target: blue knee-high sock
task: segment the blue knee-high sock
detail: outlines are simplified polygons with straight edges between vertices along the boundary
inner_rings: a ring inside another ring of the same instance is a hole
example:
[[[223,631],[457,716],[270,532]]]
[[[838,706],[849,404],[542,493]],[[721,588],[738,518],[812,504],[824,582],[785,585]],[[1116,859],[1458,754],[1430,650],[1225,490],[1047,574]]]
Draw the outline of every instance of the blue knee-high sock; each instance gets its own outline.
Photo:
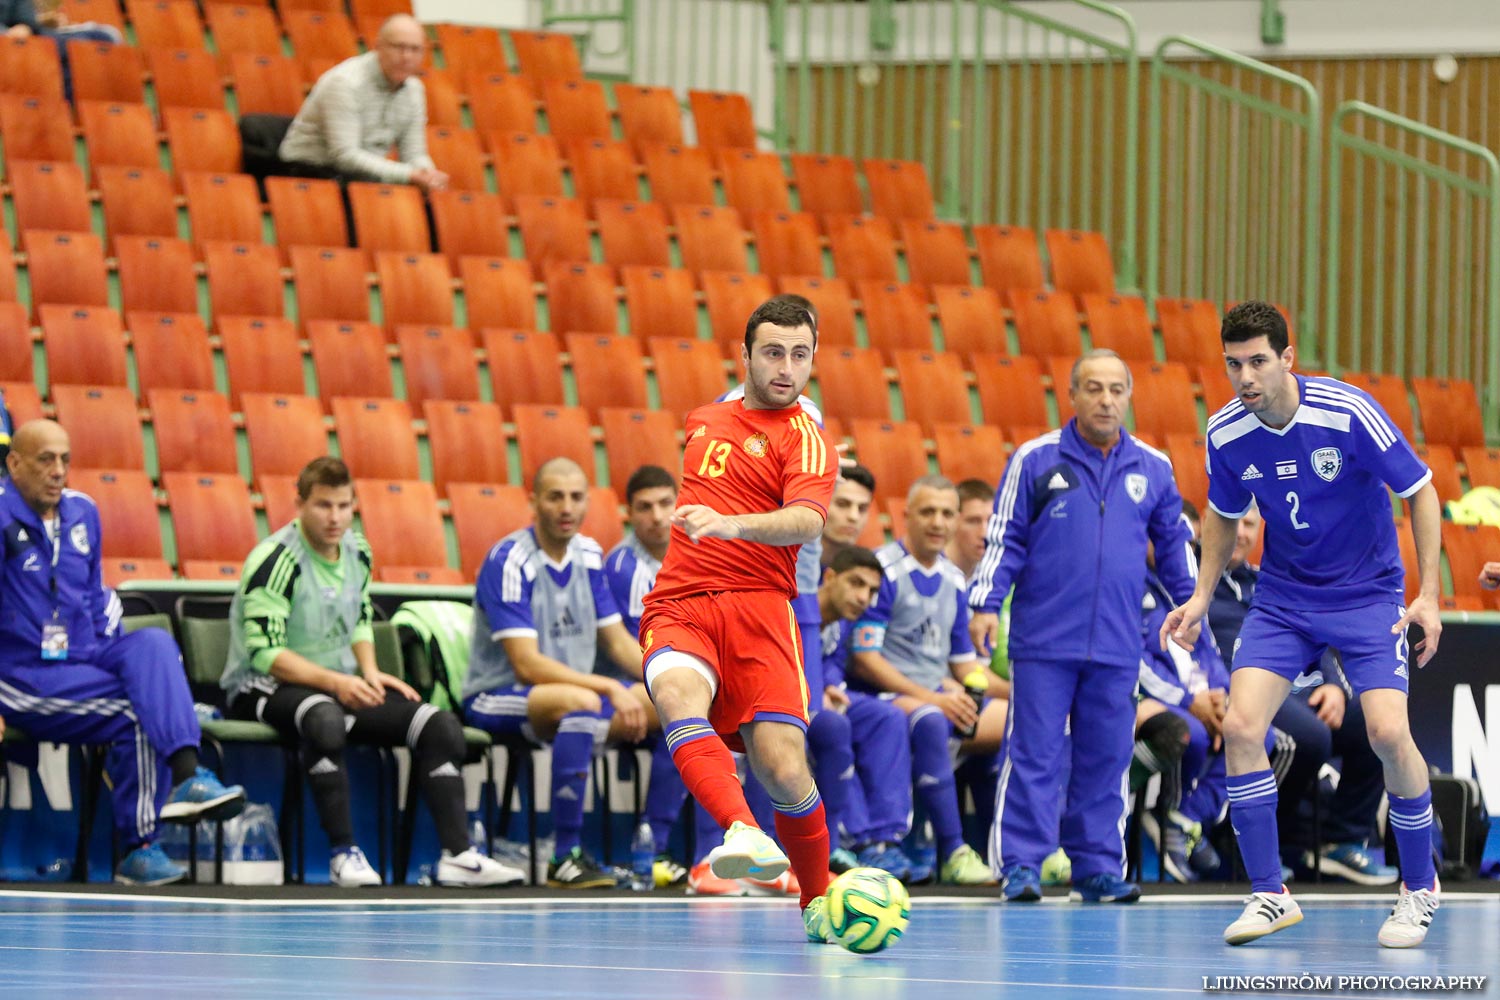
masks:
[[[997,753],[967,757],[955,772],[955,779],[959,789],[968,789],[975,805],[976,823],[978,829],[987,833],[993,824],[994,808],[999,776],[999,758]]]
[[[807,732],[808,751],[811,758],[814,780],[822,795],[831,845],[838,846],[840,825],[845,819],[850,787],[855,779],[854,757],[849,721],[844,714],[823,709],[814,716]]]
[[[565,715],[553,740],[552,765],[552,813],[555,841],[555,856],[562,858],[580,844],[586,786],[596,733],[602,717],[596,713],[578,712]]]
[[[1246,869],[1251,881],[1253,892],[1277,893],[1282,890],[1276,814],[1278,796],[1273,770],[1266,769],[1227,778],[1231,821]]]
[[[940,864],[964,843],[955,782],[948,744],[952,731],[951,724],[939,709],[924,706],[913,713],[909,725],[914,779],[918,796],[926,807],[932,823]]]
[[[653,749],[649,783],[645,803],[645,815],[652,831],[655,852],[659,855],[666,853],[672,826],[681,810],[682,805],[687,793],[680,774],[664,739],[659,739]]]
[[[1435,888],[1436,879],[1432,850],[1432,835],[1433,815],[1431,805],[1431,792],[1429,788],[1416,797],[1404,798],[1388,793],[1389,807],[1389,823],[1393,831],[1399,855],[1399,865],[1403,884],[1411,891]]]

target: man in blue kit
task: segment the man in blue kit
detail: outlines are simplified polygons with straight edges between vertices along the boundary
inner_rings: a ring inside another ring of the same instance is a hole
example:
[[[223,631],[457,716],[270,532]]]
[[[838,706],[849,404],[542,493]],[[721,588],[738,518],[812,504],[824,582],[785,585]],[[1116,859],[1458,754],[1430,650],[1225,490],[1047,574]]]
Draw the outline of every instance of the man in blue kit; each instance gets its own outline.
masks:
[[[1133,744],[1142,598],[1145,592],[1147,541],[1154,544],[1158,574],[1172,600],[1185,601],[1194,591],[1196,565],[1169,459],[1121,429],[1133,386],[1128,368],[1112,350],[1093,350],[1074,363],[1069,394],[1077,415],[1064,426],[1021,445],[1011,458],[997,492],[983,558],[970,584],[971,632],[982,657],[990,654],[998,632],[998,611],[1014,583],[1009,634],[1012,691],[989,855],[1008,901],[1035,901],[1041,897],[1040,863],[1059,843],[1072,862],[1074,901],[1133,902],[1141,890],[1122,878],[1125,860],[1122,832]],[[1060,829],[1057,789],[1071,722],[1071,769]]]
[[[193,822],[202,817],[228,818],[243,809],[244,788],[223,786],[211,772],[198,766],[199,727],[179,650],[167,632],[154,628],[121,635],[119,598],[101,582],[101,527],[97,507],[87,495],[65,488],[71,457],[68,433],[53,421],[35,420],[18,428],[5,462],[11,479],[0,485],[0,526],[5,548],[0,577],[0,714],[36,740],[110,744],[106,768],[111,778],[116,835],[126,853],[114,877],[123,884],[156,885],[177,881],[187,873],[154,843],[158,821]]]
[[[1410,734],[1407,715],[1408,661],[1407,624],[1416,622],[1425,635],[1418,647],[1420,668],[1436,653],[1441,630],[1437,605],[1440,509],[1429,471],[1371,396],[1336,379],[1295,376],[1286,323],[1275,307],[1248,301],[1227,312],[1221,330],[1228,376],[1238,396],[1207,421],[1209,506],[1203,525],[1202,574],[1192,599],[1166,617],[1159,639],[1189,646],[1195,638],[1235,545],[1236,521],[1257,504],[1267,527],[1261,577],[1233,651],[1229,708],[1224,720],[1231,818],[1254,892],[1244,912],[1223,934],[1229,944],[1242,944],[1297,923],[1303,915],[1280,878],[1276,816],[1277,792],[1260,741],[1298,675],[1331,645],[1340,651],[1346,678],[1359,696],[1372,746],[1384,765],[1390,819],[1399,852],[1402,883],[1397,903],[1377,936],[1386,948],[1420,945],[1439,904],[1439,890],[1431,852],[1432,809],[1427,767]],[[1420,593],[1409,607],[1403,607],[1404,576],[1386,487],[1409,502],[1420,571]]]

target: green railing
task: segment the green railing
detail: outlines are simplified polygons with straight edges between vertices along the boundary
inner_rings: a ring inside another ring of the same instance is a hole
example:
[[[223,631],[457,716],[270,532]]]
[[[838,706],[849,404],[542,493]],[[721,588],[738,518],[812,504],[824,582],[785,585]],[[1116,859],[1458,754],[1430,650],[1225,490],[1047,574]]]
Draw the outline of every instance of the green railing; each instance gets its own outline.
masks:
[[[1324,335],[1329,363],[1343,369],[1472,378],[1480,391],[1486,427],[1493,431],[1500,417],[1500,162],[1490,149],[1362,102],[1349,100],[1336,109],[1329,131],[1325,280]]]
[[[1277,302],[1290,310],[1300,331],[1312,332],[1317,317],[1319,160],[1321,156],[1319,98],[1309,81],[1277,68],[1191,38],[1175,36],[1164,39],[1153,56],[1149,98],[1145,291],[1152,297],[1164,294],[1211,299],[1220,303],[1254,297]]]

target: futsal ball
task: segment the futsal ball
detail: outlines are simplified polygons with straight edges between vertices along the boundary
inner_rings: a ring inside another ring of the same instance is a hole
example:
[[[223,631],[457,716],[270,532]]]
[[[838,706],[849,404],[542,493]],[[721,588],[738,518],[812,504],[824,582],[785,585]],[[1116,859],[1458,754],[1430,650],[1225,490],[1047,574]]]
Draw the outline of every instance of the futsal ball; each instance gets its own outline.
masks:
[[[867,954],[878,952],[896,943],[904,933],[909,921],[910,899],[907,889],[896,877],[881,869],[862,867],[852,869],[834,879],[827,892],[827,914],[835,941],[854,953]]]

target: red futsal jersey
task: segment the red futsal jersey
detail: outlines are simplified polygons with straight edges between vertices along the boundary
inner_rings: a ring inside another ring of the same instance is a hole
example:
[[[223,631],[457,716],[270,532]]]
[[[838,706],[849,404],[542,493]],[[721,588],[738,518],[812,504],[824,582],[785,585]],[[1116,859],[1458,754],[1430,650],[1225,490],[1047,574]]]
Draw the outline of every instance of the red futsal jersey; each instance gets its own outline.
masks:
[[[837,474],[837,453],[829,436],[797,405],[778,410],[747,409],[741,399],[700,406],[687,417],[683,480],[678,505],[705,505],[725,515],[768,513],[796,504],[808,505],[826,517]],[[796,595],[795,566],[799,546],[770,546],[751,541],[706,538],[694,543],[674,525],[666,557],[645,605],[692,595],[729,591],[774,591],[790,599]]]

